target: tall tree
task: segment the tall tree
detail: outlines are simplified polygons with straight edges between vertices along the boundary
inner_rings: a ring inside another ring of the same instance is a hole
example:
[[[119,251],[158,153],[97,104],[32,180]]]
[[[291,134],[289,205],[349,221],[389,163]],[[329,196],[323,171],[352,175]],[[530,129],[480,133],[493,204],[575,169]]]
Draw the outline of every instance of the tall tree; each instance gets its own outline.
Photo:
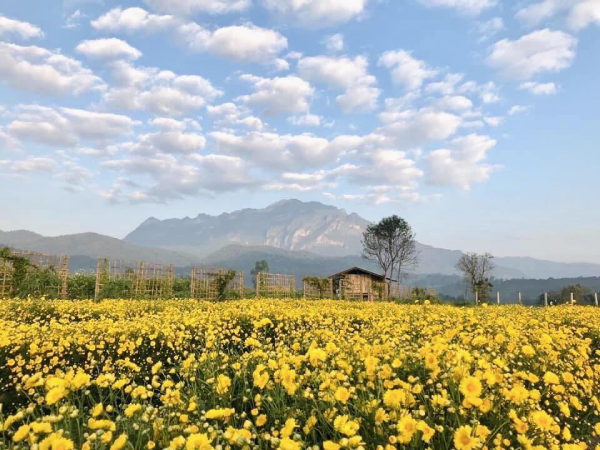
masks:
[[[387,283],[386,295],[389,293],[392,279],[396,269],[400,277],[403,270],[412,265],[416,265],[418,256],[416,248],[415,236],[407,222],[403,219],[395,215],[382,219],[379,223],[368,225],[363,235],[363,258],[378,263],[383,272],[385,282]]]
[[[269,266],[267,261],[266,260],[256,261],[254,269],[251,270],[251,275],[254,287],[256,290],[257,278],[257,274],[260,272],[269,272]]]
[[[463,254],[457,263],[455,267],[463,273],[463,279],[467,282],[474,297],[476,292],[479,299],[486,300],[492,287],[490,279],[495,267],[492,261],[493,257],[490,253],[479,254],[471,252],[472,253]]]

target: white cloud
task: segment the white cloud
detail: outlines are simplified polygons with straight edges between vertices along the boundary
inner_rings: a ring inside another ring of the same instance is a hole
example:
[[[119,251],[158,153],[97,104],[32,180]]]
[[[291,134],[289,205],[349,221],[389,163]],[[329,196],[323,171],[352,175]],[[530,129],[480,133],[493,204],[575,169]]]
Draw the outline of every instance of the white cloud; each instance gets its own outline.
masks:
[[[268,116],[273,116],[283,114],[298,114],[308,112],[310,107],[310,101],[314,93],[314,89],[303,79],[293,76],[271,78],[263,78],[250,75],[242,75],[240,78],[253,84],[255,93],[240,97],[239,100],[252,107],[260,109],[262,113]]]
[[[344,36],[339,33],[327,36],[321,41],[328,50],[332,52],[339,52],[344,50]]]
[[[210,116],[214,117],[217,125],[223,128],[229,128],[235,125],[240,125],[250,130],[257,131],[262,131],[264,127],[263,122],[258,118],[252,115],[250,110],[245,107],[229,102],[215,106],[207,106],[207,110]]]
[[[16,89],[36,92],[44,94],[64,94],[71,93],[78,95],[84,92],[95,90],[103,90],[106,86],[101,79],[93,74],[91,70],[83,67],[81,62],[65,56],[57,52],[53,52],[37,46],[21,46],[13,44],[0,42],[0,79],[10,86]]]
[[[497,42],[490,48],[490,53],[486,60],[488,65],[499,70],[505,77],[522,80],[527,80],[542,72],[557,72],[570,66],[574,60],[577,43],[577,39],[568,34],[561,31],[552,31],[548,29],[543,29],[528,34],[515,41],[504,39]]]
[[[252,132],[245,135],[239,135],[223,132],[214,132],[210,135],[222,153],[242,158],[264,168],[272,170],[299,170],[320,167],[335,160],[343,149],[334,142],[331,143],[326,139],[307,134],[295,135],[280,135],[276,133]]]
[[[149,7],[159,12],[177,15],[189,16],[201,13],[217,14],[221,14],[244,11],[250,7],[252,3],[251,0],[143,0]]]
[[[456,95],[448,95],[439,99],[436,103],[437,107],[444,110],[448,110],[452,111],[461,112],[469,111],[472,109],[473,105],[472,101],[464,96]]]
[[[286,49],[288,44],[287,40],[283,35],[276,31],[262,28],[250,24],[241,26],[231,26],[220,28],[211,33],[207,32],[195,37],[191,48],[196,51],[206,49],[212,54],[220,57],[242,62],[265,63],[273,62],[277,59],[277,55]]]
[[[425,87],[425,92],[429,94],[433,94],[450,95],[455,93],[457,84],[461,82],[464,77],[464,74],[458,73],[451,73],[446,75],[442,81],[428,83]]]
[[[141,8],[135,7],[124,9],[117,7],[109,11],[95,20],[91,20],[92,27],[98,31],[113,32],[124,31],[132,33],[138,31],[156,32],[169,29],[180,23],[175,17],[168,15],[160,15],[152,14]]]
[[[408,149],[421,146],[431,141],[437,141],[444,140],[456,133],[463,121],[461,117],[455,114],[441,111],[431,108],[424,108],[420,110],[407,110],[397,111],[389,110],[386,115],[379,116],[385,121],[385,125],[378,130],[379,133],[387,138],[387,145],[403,149]]]
[[[87,40],[82,42],[76,47],[76,51],[85,55],[91,58],[95,58],[105,60],[125,59],[134,60],[138,59],[142,54],[141,52],[124,41],[116,38],[112,38],[108,39]]]
[[[134,7],[125,9],[115,8],[92,22],[92,26],[98,30],[108,32],[124,31],[130,33],[142,31],[152,33],[167,31],[173,33],[174,37],[192,51],[199,52],[208,52],[216,56],[242,62],[269,64],[281,70],[286,69],[288,65],[286,61],[277,57],[288,45],[287,38],[277,31],[263,28],[250,24],[227,26],[212,31],[192,21],[184,21],[172,15],[160,15],[152,14],[140,8]]]
[[[566,21],[567,26],[576,31],[583,29],[590,25],[595,23],[600,25],[600,0],[543,0],[543,1],[531,4],[517,11],[515,17],[524,23],[529,26],[536,26],[564,11],[568,10]]]
[[[425,80],[436,76],[438,71],[429,67],[424,61],[418,60],[412,57],[411,53],[403,50],[385,52],[379,59],[379,65],[391,69],[392,78],[395,83],[404,85],[407,89],[412,90],[420,88]]]
[[[528,111],[530,108],[530,106],[516,105],[515,105],[511,107],[508,113],[510,115],[515,115],[524,112]]]
[[[293,23],[312,28],[326,26],[346,22],[359,16],[365,10],[368,0],[262,0],[265,7],[276,14],[289,18]]]
[[[44,34],[40,28],[30,23],[13,19],[0,15],[0,37],[10,37],[17,36],[24,40],[28,40],[32,38],[40,38],[44,37]]]
[[[368,60],[362,56],[358,56],[353,59],[345,56],[341,57],[315,56],[303,58],[298,61],[298,74],[305,79],[317,83],[323,83],[333,88],[344,89],[345,93],[338,96],[336,100],[339,107],[346,112],[357,110],[370,111],[376,108],[381,90],[375,87],[377,82],[376,78],[368,73]]]
[[[320,116],[312,114],[308,114],[301,116],[293,116],[288,118],[288,122],[294,125],[299,126],[313,126],[317,127],[321,125],[322,118]]]
[[[600,0],[585,0],[583,1],[579,1],[571,10],[567,18],[567,23],[570,28],[577,31],[583,29],[592,24],[600,25]]]
[[[536,95],[547,95],[556,94],[558,91],[557,86],[552,82],[547,83],[529,82],[525,82],[520,85],[519,89],[523,90],[527,90],[532,93]]]
[[[62,171],[56,174],[55,178],[62,180],[67,184],[66,189],[73,192],[77,192],[82,190],[85,183],[93,177],[92,171],[72,161],[66,161],[61,164]]]
[[[151,112],[158,115],[176,116],[202,108],[208,103],[223,95],[223,92],[213,86],[209,80],[197,75],[177,75],[169,71],[161,71],[156,68],[135,67],[123,61],[119,61],[112,66],[114,70],[113,75],[118,84],[105,93],[103,97],[104,103],[113,108],[127,110],[139,110]]]
[[[452,8],[469,15],[479,15],[484,10],[495,7],[498,3],[498,0],[418,0],[424,5],[430,7],[439,7]]]
[[[84,141],[90,141],[98,143],[108,142],[131,133],[137,123],[128,117],[120,115],[94,112],[69,108],[52,108],[35,105],[22,105],[15,120],[8,125],[9,133],[18,138],[37,142],[48,145],[63,146],[74,146]]]
[[[119,179],[109,191],[105,191],[101,193],[109,202],[148,203],[164,203],[168,200],[197,196],[201,194],[213,194],[237,190],[257,185],[257,181],[252,179],[247,176],[249,168],[245,162],[239,158],[221,155],[201,155],[195,154],[182,161],[174,155],[158,154],[151,157],[135,155],[125,158],[107,161],[101,166],[134,176],[142,176],[149,177],[154,183],[150,186],[141,186],[131,179]]]
[[[487,116],[489,117],[484,117],[484,119],[485,123],[492,127],[496,127],[500,126],[503,122],[505,118],[498,116]]]
[[[11,166],[11,170],[14,174],[19,175],[25,172],[44,173],[50,173],[54,171],[59,165],[53,159],[46,157],[29,156],[23,160],[14,161]]]
[[[472,184],[487,181],[491,173],[500,167],[485,163],[488,151],[496,145],[496,141],[487,136],[471,134],[470,135],[457,138],[451,141],[451,149],[440,149],[432,152],[424,158],[428,168],[427,175],[427,182],[436,185],[456,186],[468,191]]]
[[[0,128],[0,150],[16,151],[20,149],[20,145],[17,139],[10,135],[6,133]]]
[[[363,156],[363,165],[344,172],[355,183],[364,185],[385,184],[401,187],[414,188],[418,179],[423,176],[423,171],[417,168],[415,161],[407,157],[407,152],[389,149],[380,149]]]
[[[74,29],[79,28],[80,24],[80,22],[83,18],[88,17],[79,10],[76,10],[76,11],[66,18],[63,28],[68,29]]]
[[[476,27],[477,27],[477,31],[480,35],[479,43],[489,39],[501,31],[505,29],[504,22],[501,17],[495,17],[491,19],[484,22],[477,22]]]

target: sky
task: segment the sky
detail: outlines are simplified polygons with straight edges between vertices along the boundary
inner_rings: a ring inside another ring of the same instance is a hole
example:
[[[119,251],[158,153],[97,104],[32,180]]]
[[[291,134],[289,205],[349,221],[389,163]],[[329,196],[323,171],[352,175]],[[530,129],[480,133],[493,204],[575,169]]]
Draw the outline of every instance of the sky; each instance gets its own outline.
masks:
[[[493,0],[162,0],[121,1],[103,0],[25,0],[0,3],[0,230],[28,229],[48,236],[93,231],[121,238],[150,216],[164,219],[263,207],[287,197],[328,203],[373,220],[395,213],[407,219],[422,243],[466,251],[488,251],[499,256],[529,256],[559,261],[600,262],[599,147],[600,0],[540,0],[516,2]]]

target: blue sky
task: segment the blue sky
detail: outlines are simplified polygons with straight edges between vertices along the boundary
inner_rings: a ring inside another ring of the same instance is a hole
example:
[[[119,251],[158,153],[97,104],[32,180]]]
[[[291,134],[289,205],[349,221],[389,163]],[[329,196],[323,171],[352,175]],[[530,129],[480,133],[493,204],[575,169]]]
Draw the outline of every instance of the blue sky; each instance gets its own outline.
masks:
[[[512,2],[493,0],[142,0],[138,2],[79,0],[53,2],[27,0],[0,4],[0,201],[0,230],[28,229],[48,235],[92,231],[122,237],[149,216],[164,218],[214,214],[246,207],[263,207],[284,197],[319,201],[354,211],[373,221],[393,212],[409,219],[422,243],[468,251],[489,251],[500,256],[529,256],[564,261],[600,262],[598,190],[598,75],[600,71],[600,0],[551,0]]]

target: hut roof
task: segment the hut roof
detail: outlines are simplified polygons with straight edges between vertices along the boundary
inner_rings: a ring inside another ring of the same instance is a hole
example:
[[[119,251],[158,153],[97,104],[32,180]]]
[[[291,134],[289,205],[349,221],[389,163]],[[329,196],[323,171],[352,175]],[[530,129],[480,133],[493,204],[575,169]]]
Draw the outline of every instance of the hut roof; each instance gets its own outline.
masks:
[[[341,272],[335,274],[330,276],[329,278],[333,278],[350,274],[364,274],[369,275],[379,280],[383,281],[384,277],[382,274],[379,274],[363,268],[356,266]],[[394,282],[397,280],[391,280],[388,276],[387,280]]]

